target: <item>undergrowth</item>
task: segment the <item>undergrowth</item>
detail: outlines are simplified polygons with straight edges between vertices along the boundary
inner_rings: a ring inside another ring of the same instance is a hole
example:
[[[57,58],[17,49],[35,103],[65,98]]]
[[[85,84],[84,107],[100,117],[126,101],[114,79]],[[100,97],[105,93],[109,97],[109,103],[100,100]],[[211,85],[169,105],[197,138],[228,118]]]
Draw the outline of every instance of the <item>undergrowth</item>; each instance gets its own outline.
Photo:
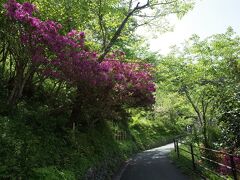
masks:
[[[0,115],[0,179],[12,179],[16,178],[29,179],[44,179],[48,180],[55,179],[89,179],[106,180],[111,178],[114,173],[125,160],[135,153],[148,148],[153,147],[167,143],[171,138],[161,127],[153,126],[150,120],[146,120],[147,124],[135,123],[134,124],[130,121],[128,126],[118,125],[119,129],[128,133],[126,139],[117,142],[114,138],[113,123],[103,123],[94,128],[89,128],[84,131],[72,130],[61,128],[65,122],[67,115],[62,114],[54,117],[48,115],[47,107],[35,106],[28,107],[24,104],[20,104],[18,108],[12,114],[6,115]]]

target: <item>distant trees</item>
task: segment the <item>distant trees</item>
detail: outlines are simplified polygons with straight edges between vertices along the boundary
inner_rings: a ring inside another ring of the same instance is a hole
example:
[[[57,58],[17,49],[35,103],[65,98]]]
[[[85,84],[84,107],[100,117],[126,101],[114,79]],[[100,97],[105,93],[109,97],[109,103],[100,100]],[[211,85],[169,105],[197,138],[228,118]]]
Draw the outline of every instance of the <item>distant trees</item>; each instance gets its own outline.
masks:
[[[158,73],[160,88],[168,89],[169,93],[173,92],[177,92],[182,96],[186,98],[186,100],[191,106],[196,118],[192,123],[202,136],[202,141],[206,147],[212,146],[212,143],[218,141],[218,136],[229,140],[225,141],[235,146],[238,138],[239,126],[237,118],[239,113],[237,99],[238,99],[239,69],[239,36],[236,35],[230,27],[225,34],[214,35],[201,41],[198,36],[193,36],[186,45],[183,52],[177,50],[170,55],[163,59],[159,66]]]

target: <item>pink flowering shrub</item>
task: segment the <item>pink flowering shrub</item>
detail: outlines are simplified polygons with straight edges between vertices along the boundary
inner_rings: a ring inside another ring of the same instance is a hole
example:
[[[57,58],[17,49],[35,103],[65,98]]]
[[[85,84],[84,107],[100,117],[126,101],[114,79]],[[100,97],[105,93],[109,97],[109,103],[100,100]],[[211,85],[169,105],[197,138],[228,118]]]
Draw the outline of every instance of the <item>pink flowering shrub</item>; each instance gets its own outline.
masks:
[[[134,106],[147,106],[154,103],[154,95],[155,89],[152,76],[151,75],[151,66],[146,64],[132,63],[123,62],[124,57],[124,53],[120,52],[116,52],[110,56],[106,57],[102,62],[98,61],[99,55],[95,52],[86,50],[84,43],[85,36],[84,32],[80,32],[73,30],[65,35],[62,35],[60,32],[62,25],[51,20],[43,21],[33,15],[37,12],[37,8],[32,4],[28,2],[21,4],[13,0],[9,0],[4,6],[8,18],[14,23],[20,23],[24,28],[21,29],[20,34],[21,41],[24,46],[29,49],[29,52],[32,64],[43,76],[64,81],[76,87],[78,87],[79,91],[86,91],[81,98],[86,99],[93,97],[97,97],[100,95],[111,101],[115,104]],[[81,86],[88,87],[83,89]],[[80,101],[82,102],[88,102],[90,101]]]
[[[219,156],[220,163],[221,163],[230,167],[231,167],[231,163],[230,156],[226,154],[221,154],[221,156]],[[219,172],[222,174],[226,175],[230,175],[232,174],[232,170],[228,168],[223,166],[219,166]],[[239,156],[235,156],[234,155],[233,160],[237,169],[240,169],[240,158]]]

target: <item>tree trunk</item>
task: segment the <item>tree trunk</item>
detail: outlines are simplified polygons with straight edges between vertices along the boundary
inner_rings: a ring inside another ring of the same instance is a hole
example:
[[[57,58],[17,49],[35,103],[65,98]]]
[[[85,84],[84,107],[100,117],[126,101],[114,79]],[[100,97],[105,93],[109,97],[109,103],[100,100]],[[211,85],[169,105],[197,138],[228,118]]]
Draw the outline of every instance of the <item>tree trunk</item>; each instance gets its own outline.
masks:
[[[16,105],[18,101],[22,96],[23,90],[27,82],[31,76],[34,72],[34,68],[33,66],[28,69],[28,72],[24,73],[25,69],[24,70],[23,66],[20,66],[16,67],[16,74],[14,78],[14,83],[13,88],[8,99],[8,106],[9,104],[11,108],[12,107]]]
[[[75,129],[73,128],[76,126],[83,127],[87,127],[88,125],[88,123],[84,116],[84,111],[82,106],[84,105],[82,92],[79,87],[77,91],[77,96],[73,104],[71,114],[68,122],[67,123],[67,127]]]
[[[8,106],[9,104],[11,108],[12,106],[16,105],[17,101],[20,97],[22,92],[21,91],[21,87],[23,87],[23,82],[24,84],[23,77],[23,71],[25,71],[21,68],[16,68],[17,70],[16,69],[16,74],[14,78],[14,83],[13,88],[8,99]]]
[[[204,141],[204,145],[206,148],[210,148],[210,145],[208,141],[207,128],[207,123],[205,115],[203,115],[203,121],[202,119],[203,123],[203,133]]]
[[[2,64],[2,72],[1,72],[3,76],[5,71],[6,62],[8,55],[9,50],[9,46],[5,45],[4,46],[2,50],[2,54],[1,52],[2,56],[1,61],[0,61]]]

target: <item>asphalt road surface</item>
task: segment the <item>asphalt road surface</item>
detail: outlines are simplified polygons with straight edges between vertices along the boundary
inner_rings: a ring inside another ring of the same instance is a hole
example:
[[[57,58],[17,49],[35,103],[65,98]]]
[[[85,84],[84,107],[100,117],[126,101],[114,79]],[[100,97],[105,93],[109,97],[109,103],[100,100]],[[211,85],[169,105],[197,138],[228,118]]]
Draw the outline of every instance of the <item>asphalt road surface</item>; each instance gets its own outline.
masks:
[[[114,180],[188,180],[190,179],[187,175],[182,174],[180,170],[174,166],[168,158],[168,154],[174,147],[173,143],[161,147],[145,151],[136,155],[134,158],[129,161],[119,174]]]

